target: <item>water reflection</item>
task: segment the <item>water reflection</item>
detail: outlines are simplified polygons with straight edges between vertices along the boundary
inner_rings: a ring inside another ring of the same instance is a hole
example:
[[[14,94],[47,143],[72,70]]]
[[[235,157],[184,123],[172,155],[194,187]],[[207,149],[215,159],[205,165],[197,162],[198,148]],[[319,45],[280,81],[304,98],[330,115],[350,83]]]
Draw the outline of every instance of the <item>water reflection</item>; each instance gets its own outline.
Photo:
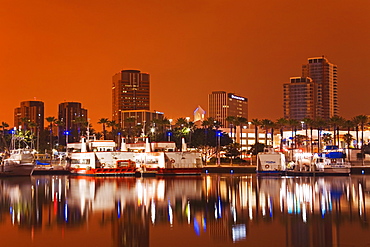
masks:
[[[98,178],[59,176],[35,176],[28,178],[0,178],[1,201],[0,206],[0,231],[8,233],[3,238],[3,246],[51,246],[81,245],[106,246],[241,246],[340,246],[347,245],[354,246],[365,245],[369,243],[366,237],[369,232],[368,220],[370,193],[370,179],[365,176],[337,177],[262,178],[251,175],[209,175],[195,178]]]

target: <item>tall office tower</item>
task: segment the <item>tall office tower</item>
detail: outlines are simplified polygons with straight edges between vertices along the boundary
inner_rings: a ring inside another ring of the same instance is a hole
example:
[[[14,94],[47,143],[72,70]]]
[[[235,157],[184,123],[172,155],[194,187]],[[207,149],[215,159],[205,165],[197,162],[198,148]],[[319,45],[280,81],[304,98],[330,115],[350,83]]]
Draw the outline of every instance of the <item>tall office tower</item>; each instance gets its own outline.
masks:
[[[78,142],[79,135],[84,135],[87,133],[81,133],[82,126],[81,126],[83,122],[88,122],[87,110],[81,107],[81,103],[75,102],[65,102],[59,104],[58,115],[58,120],[64,123],[59,127],[59,137],[66,135],[65,141],[60,141],[61,143],[68,142]]]
[[[227,93],[223,91],[214,91],[208,95],[208,116],[213,118],[221,123],[223,127],[228,127],[226,117],[230,116],[241,117],[248,119],[248,99],[231,93]]]
[[[295,77],[290,77],[290,83],[284,83],[284,117],[291,119],[301,120],[305,118],[309,118],[314,119],[316,115],[315,111],[316,105],[316,97],[317,85],[313,82],[311,78]]]
[[[131,110],[150,110],[150,76],[146,73],[142,73],[138,70],[123,70],[113,76],[112,93],[112,119],[118,123],[123,127],[123,121],[121,112]]]
[[[14,115],[14,126],[18,128],[20,126],[24,129],[29,129],[33,131],[35,134],[37,129],[42,130],[44,129],[44,102],[40,101],[22,101],[19,108],[15,108]]]
[[[310,77],[317,85],[317,103],[316,112],[317,116],[326,119],[330,119],[330,118],[339,114],[338,98],[337,89],[337,66],[331,63],[323,56],[321,57],[308,58],[308,64],[302,66],[302,77]]]
[[[339,114],[338,96],[337,87],[337,66],[331,63],[324,57],[316,57],[308,59],[308,63],[302,66],[302,78],[291,78],[291,85],[284,84],[284,117],[298,120],[302,120],[304,118],[310,118],[314,119],[318,117],[328,120],[330,118]],[[303,96],[306,97],[305,99],[299,98]],[[305,78],[310,78],[310,81]],[[289,108],[294,106],[294,109]],[[304,90],[303,92],[299,90]]]

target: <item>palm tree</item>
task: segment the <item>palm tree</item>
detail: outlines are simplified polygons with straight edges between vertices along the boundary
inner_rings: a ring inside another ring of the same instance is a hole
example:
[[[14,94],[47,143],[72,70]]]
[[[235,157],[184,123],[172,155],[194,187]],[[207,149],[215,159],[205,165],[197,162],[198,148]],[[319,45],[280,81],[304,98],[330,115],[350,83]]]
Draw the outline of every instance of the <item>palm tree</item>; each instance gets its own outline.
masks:
[[[171,121],[165,117],[162,120],[161,118],[161,123],[163,127],[162,126],[162,130],[166,136],[167,132],[171,129],[171,123],[172,119]],[[189,121],[188,126],[190,123]]]
[[[32,121],[31,120],[28,124],[28,125],[30,129],[30,133],[31,143],[33,144],[34,139],[35,135],[35,132],[38,126],[37,123],[36,123]],[[39,146],[39,143],[37,138],[37,145],[36,149],[38,150]],[[35,148],[34,146],[33,148]]]
[[[342,125],[344,128],[347,128],[347,134],[351,134],[350,133],[351,128],[354,128],[356,124],[351,120],[345,120]]]
[[[308,138],[308,128],[310,128],[310,149],[312,154],[313,152],[313,126],[314,120],[310,118],[305,118],[301,120],[303,121],[306,134],[306,138]],[[306,152],[308,152],[308,148],[307,141],[306,142]]]
[[[209,124],[209,123],[208,119],[204,119],[206,120],[203,120],[201,125],[203,128],[204,129],[208,128]]]
[[[238,117],[237,120],[238,125],[240,129],[240,144],[241,152],[243,147],[242,142],[243,137],[242,134],[242,130],[245,124],[248,124],[248,122],[247,118],[242,117]],[[248,146],[248,139],[246,143],[247,143]]]
[[[290,125],[292,136],[292,142],[294,139],[296,134],[297,128],[300,124],[300,122],[298,120],[294,119],[289,119],[288,122],[289,127]],[[294,141],[294,148],[296,148],[296,141]]]
[[[189,122],[185,119],[187,118],[185,118],[181,117],[183,118],[178,118],[175,123],[175,127],[176,126],[180,128],[187,127],[188,123]]]
[[[333,137],[334,143],[332,144],[336,145],[337,140],[337,136],[339,136],[339,127],[343,122],[344,119],[342,117],[336,116],[334,116],[329,119],[329,123],[333,128],[333,135],[334,133]]]
[[[280,152],[283,148],[283,142],[284,136],[283,138],[284,129],[288,124],[288,120],[285,118],[280,118],[276,120],[276,125],[279,129],[280,131]]]
[[[327,124],[327,122],[323,119],[319,117],[317,118],[316,118],[314,122],[314,126],[317,128],[318,134],[318,152],[321,152],[321,132],[323,129]]]
[[[324,136],[323,137],[322,139],[325,144],[328,145],[332,144],[332,142],[333,138],[331,133],[326,133],[322,135]]]
[[[53,125],[57,120],[56,118],[52,116],[53,117],[49,117],[45,118],[46,120],[49,124],[49,128],[50,144],[49,142],[50,146],[50,150],[52,150],[53,146]]]
[[[221,126],[222,128],[222,126],[221,122],[211,117],[209,117],[206,121],[208,124],[208,128],[210,129],[214,129],[218,130]]]
[[[346,126],[346,119],[343,117],[339,117],[337,128],[337,132],[336,136],[337,140],[336,142],[338,145],[339,147],[340,141],[340,129]]]
[[[236,123],[237,119],[235,116],[229,116],[224,119],[228,122],[229,122],[230,132],[231,138],[233,135],[233,131],[236,127]],[[236,141],[236,134],[234,130],[234,144]]]
[[[99,118],[98,124],[102,124],[103,134],[104,141],[106,138],[106,124],[108,124],[109,120],[108,118],[101,118],[100,120]]]
[[[79,138],[82,134],[80,133],[84,132],[88,125],[88,121],[86,121],[86,118],[81,116],[76,117],[73,121],[77,126],[77,130],[78,136]]]
[[[4,147],[4,151],[5,150],[7,149],[7,145],[5,137],[5,128],[8,128],[9,126],[9,124],[5,122],[2,122],[0,127],[2,130],[2,139]]]
[[[265,145],[268,146],[267,143],[267,138],[268,140],[267,134],[268,136],[268,131],[271,127],[272,130],[274,124],[271,120],[267,119],[262,119],[260,123],[261,123],[261,126],[264,130],[265,128]],[[273,139],[272,140],[273,142]]]
[[[358,118],[357,117],[353,117],[352,120],[353,125],[354,123],[356,134],[356,148],[359,148],[358,144],[359,142],[359,138],[358,134],[359,130],[359,123],[360,123]]]
[[[344,135],[344,141],[347,145],[347,148],[348,150],[352,141],[353,140],[354,140],[353,136],[350,134],[348,133]]]
[[[354,122],[357,123],[356,130],[357,131],[356,134],[357,136],[358,128],[357,126],[360,125],[362,134],[361,135],[361,146],[365,145],[364,144],[364,137],[363,139],[364,129],[365,125],[368,124],[369,119],[368,116],[364,115],[359,115],[354,117]],[[358,149],[358,145],[357,143],[357,147]],[[358,139],[357,142],[358,144]]]
[[[255,144],[257,144],[259,140],[258,139],[258,128],[261,124],[260,120],[256,119],[252,119],[251,124],[253,124],[255,129]]]
[[[61,143],[60,138],[60,133],[62,129],[63,126],[64,128],[65,124],[62,120],[57,120],[53,123],[58,127],[57,136],[59,145]]]
[[[19,123],[17,124],[22,125],[23,129],[26,130],[28,129],[28,124],[30,121],[30,119],[26,117],[22,117],[24,118],[21,118]]]
[[[343,136],[344,140],[344,141],[347,145],[347,149],[349,149],[351,143],[354,139],[352,135],[349,133],[348,133]],[[350,155],[348,155],[349,160],[350,159]]]
[[[115,136],[117,133],[116,129],[117,130],[119,126],[119,124],[114,120],[110,121],[107,122],[107,127],[110,127],[111,129],[111,133],[113,138],[112,138],[114,141],[115,137]]]

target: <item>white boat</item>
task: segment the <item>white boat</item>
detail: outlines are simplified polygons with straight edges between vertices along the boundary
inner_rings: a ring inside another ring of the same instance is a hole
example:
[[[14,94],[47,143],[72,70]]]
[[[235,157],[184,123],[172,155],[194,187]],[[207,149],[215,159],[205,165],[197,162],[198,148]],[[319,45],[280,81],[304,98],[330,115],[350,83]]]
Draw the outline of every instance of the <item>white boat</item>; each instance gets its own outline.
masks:
[[[81,142],[68,144],[68,158],[70,161],[70,170],[71,174],[93,176],[129,176],[138,175],[142,176],[165,175],[201,175],[203,167],[200,153],[196,152],[182,152],[171,151],[175,149],[175,143],[170,142],[158,143],[139,142],[127,144],[122,140],[121,150],[117,151],[115,146],[115,142],[111,140],[86,140],[82,138]]]
[[[32,175],[34,169],[36,164],[35,159],[35,155],[36,151],[33,145],[33,141],[30,143],[26,141],[24,136],[20,135],[13,134],[11,141],[10,151],[5,153],[2,160],[0,167],[0,176],[28,176]],[[14,134],[18,131],[14,128]],[[21,133],[21,129],[17,132]]]
[[[21,148],[19,149],[12,149],[8,155],[8,157],[4,158],[0,167],[0,175],[5,176],[28,176],[32,175],[32,173],[35,167],[35,160],[34,153],[35,155],[35,150],[27,148]]]
[[[283,153],[274,151],[271,147],[271,149],[265,149],[264,152],[261,152],[257,154],[257,162],[256,173],[259,175],[281,175],[285,173],[286,169],[286,163],[285,156]]]
[[[317,171],[320,171],[324,173],[324,175],[349,175],[351,171],[351,165],[349,162],[345,161],[345,155],[343,152],[339,151],[331,151],[329,152],[322,153],[318,154],[315,154],[313,158],[313,164],[314,164]]]
[[[345,160],[345,153],[336,146],[326,146],[324,151],[321,153],[309,154],[301,153],[296,160],[293,167],[292,167],[286,171],[286,175],[307,176],[316,176],[339,175],[349,175],[351,171],[351,164]]]

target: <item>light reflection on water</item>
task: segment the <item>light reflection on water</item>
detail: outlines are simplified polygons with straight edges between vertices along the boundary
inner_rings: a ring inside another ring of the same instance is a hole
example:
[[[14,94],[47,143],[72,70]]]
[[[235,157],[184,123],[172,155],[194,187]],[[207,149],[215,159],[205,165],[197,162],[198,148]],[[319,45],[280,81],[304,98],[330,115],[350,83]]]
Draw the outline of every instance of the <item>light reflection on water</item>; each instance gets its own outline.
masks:
[[[272,178],[233,174],[235,175],[207,175],[190,178],[173,177],[163,178],[100,178],[57,176],[37,176],[22,178],[0,178],[0,232],[2,232],[2,246],[151,246],[339,246],[364,246],[370,243],[368,217],[370,210],[370,177],[364,176],[336,177],[278,177]]]

